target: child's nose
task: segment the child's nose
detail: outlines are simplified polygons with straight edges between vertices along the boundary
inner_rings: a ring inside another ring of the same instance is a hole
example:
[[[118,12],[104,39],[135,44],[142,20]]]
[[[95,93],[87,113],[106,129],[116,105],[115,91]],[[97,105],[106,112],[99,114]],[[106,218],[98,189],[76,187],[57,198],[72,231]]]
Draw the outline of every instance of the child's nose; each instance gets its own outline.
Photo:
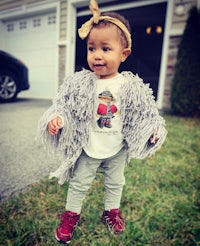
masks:
[[[95,50],[94,58],[97,60],[102,59],[102,52],[97,50],[96,52]]]

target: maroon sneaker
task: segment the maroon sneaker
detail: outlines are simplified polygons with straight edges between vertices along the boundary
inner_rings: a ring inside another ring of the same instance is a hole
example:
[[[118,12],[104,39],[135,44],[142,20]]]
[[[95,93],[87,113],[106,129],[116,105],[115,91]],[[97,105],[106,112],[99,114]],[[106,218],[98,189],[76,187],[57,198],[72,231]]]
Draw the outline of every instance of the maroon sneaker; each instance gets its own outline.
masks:
[[[125,224],[124,220],[123,220],[121,215],[119,209],[113,209],[109,211],[108,210],[103,212],[102,219],[102,220],[107,226],[110,231],[114,232],[114,234],[118,234],[124,231],[125,229]]]
[[[62,243],[70,243],[70,240],[71,242],[73,236],[73,232],[76,226],[77,225],[80,218],[80,215],[76,213],[70,211],[66,211],[64,214],[60,215],[59,216],[60,220],[61,218],[61,222],[60,224],[56,230],[55,236],[58,241]]]

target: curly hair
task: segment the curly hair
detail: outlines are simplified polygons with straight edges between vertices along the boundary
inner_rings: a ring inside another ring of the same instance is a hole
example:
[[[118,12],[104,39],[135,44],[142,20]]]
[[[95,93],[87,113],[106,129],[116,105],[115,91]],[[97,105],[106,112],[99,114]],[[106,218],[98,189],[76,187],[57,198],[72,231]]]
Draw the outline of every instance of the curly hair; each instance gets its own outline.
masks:
[[[106,20],[100,20],[98,24],[94,24],[94,27],[98,27],[96,28],[103,26],[109,26],[113,25],[117,27],[117,29],[119,32],[120,37],[122,45],[127,48],[128,47],[128,43],[126,38],[123,32],[119,27],[112,23]],[[125,17],[115,12],[105,12],[107,13],[102,13],[101,16],[107,16],[117,19],[123,23],[126,27],[131,34],[131,28],[128,20],[124,18]]]

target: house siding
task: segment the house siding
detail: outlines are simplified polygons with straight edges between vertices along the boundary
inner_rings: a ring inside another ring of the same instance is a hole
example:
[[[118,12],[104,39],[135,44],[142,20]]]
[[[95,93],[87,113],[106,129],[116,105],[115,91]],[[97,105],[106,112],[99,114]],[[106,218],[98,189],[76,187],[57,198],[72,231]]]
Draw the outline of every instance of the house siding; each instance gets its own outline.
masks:
[[[63,80],[63,79],[65,76],[65,72],[66,54],[66,45],[67,27],[67,1],[65,0],[61,0],[60,3],[60,10],[59,31],[59,61],[58,77],[59,85],[62,84]]]
[[[170,99],[172,82],[174,75],[176,62],[177,60],[177,55],[179,46],[181,39],[181,34],[179,33],[183,33],[189,13],[189,12],[192,7],[193,6],[197,6],[197,1],[193,0],[186,0],[181,2],[184,4],[184,9],[185,11],[183,15],[177,15],[176,10],[176,9],[180,3],[180,1],[178,0],[174,0],[173,14],[171,26],[171,33],[169,43],[168,54],[167,67],[166,72],[165,83],[163,99],[163,105],[162,109],[165,111],[169,111],[171,107]]]
[[[66,33],[67,17],[67,4],[66,0],[62,0],[61,2],[60,0],[60,27],[59,38],[61,42],[66,40]]]
[[[197,5],[198,0],[174,0],[173,15],[171,25],[169,41],[168,54],[167,65],[164,86],[163,102],[162,105],[163,110],[168,111],[170,108],[170,101],[171,87],[172,81],[174,74],[174,70],[176,62],[179,45],[181,38],[188,16],[189,11],[191,7]],[[65,77],[66,59],[66,50],[67,28],[67,14],[71,14],[67,12],[67,0],[59,0],[60,5],[58,20],[57,19],[59,28],[58,33],[58,79],[60,85]],[[30,4],[36,4],[42,2],[49,2],[44,0],[20,0],[16,1],[12,0],[0,0],[0,11],[6,11],[21,8]],[[178,6],[180,3],[184,4],[185,13],[182,15],[177,15],[176,11]]]
[[[17,0],[19,1],[11,0],[1,0],[0,3],[0,11],[2,11],[15,8],[23,6],[30,4],[32,4],[44,1],[45,0]]]
[[[59,87],[62,84],[63,80],[65,77],[65,71],[66,55],[66,46],[64,45],[60,45],[59,48],[59,73],[58,75],[59,79],[58,77],[59,81]]]

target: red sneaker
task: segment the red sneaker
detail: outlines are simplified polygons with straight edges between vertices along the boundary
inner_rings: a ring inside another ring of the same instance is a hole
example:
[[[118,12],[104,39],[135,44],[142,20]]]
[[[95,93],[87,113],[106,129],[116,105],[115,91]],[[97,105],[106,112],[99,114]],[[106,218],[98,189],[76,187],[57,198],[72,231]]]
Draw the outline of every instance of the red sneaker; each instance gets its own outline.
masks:
[[[113,209],[109,211],[104,211],[102,216],[102,220],[107,226],[110,231],[114,232],[114,234],[118,234],[124,231],[125,229],[125,224],[124,220],[123,220],[121,215],[119,209]]]
[[[76,226],[77,225],[80,218],[80,215],[76,213],[70,211],[66,211],[64,214],[60,215],[59,216],[60,220],[61,218],[61,222],[60,224],[56,230],[55,236],[58,241],[62,243],[70,243],[70,240],[71,242],[73,236],[73,232]]]

